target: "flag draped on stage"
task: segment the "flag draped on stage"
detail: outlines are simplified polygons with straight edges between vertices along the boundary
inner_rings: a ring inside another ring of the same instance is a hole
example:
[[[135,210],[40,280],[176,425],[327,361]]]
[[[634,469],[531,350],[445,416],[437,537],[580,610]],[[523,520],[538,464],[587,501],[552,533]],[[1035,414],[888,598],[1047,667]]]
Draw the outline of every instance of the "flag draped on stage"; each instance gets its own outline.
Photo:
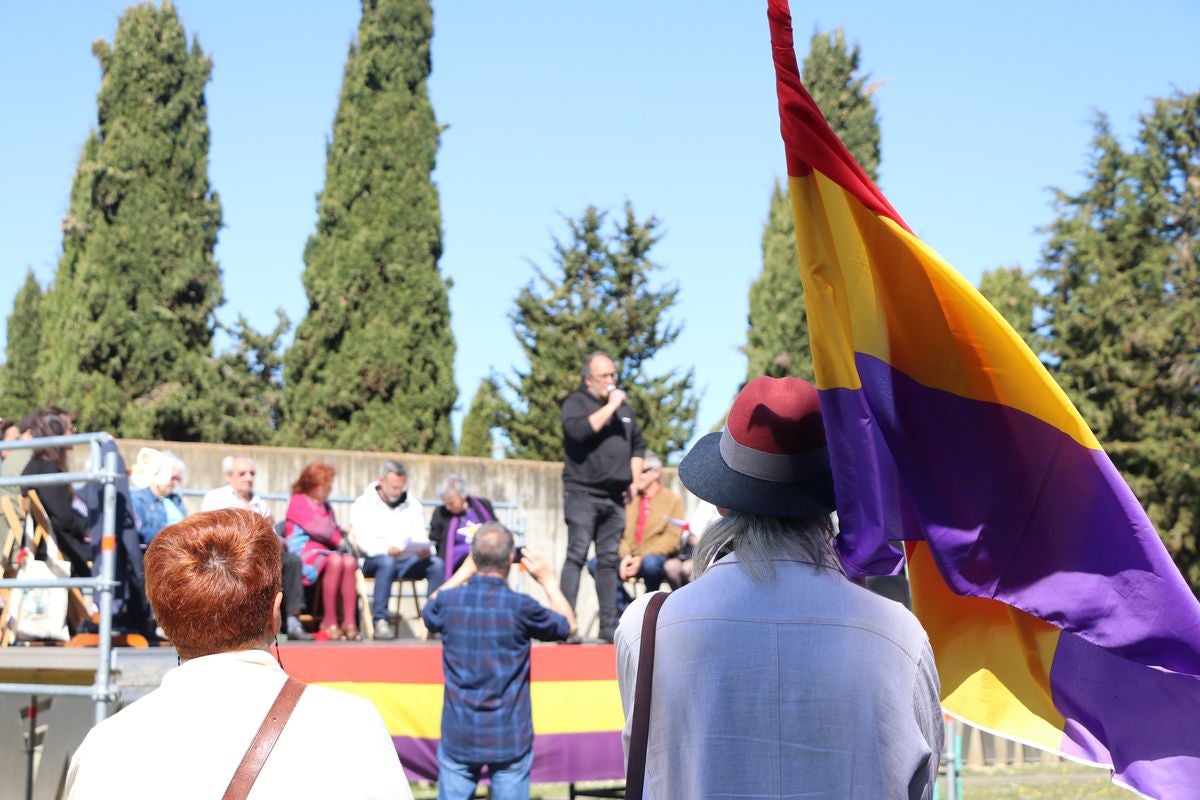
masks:
[[[1035,356],[978,292],[914,234],[839,141],[800,82],[787,0],[769,0],[769,16],[785,151],[814,363],[834,472],[840,526],[839,551],[850,574],[892,574],[904,560],[889,541],[904,540],[915,611],[928,632],[937,658],[946,711],[984,729],[1080,760],[1113,768],[1115,781],[1154,798],[1195,798],[1200,788],[1200,607],[1137,501],[1081,417]],[[972,186],[949,187],[969,203]]]

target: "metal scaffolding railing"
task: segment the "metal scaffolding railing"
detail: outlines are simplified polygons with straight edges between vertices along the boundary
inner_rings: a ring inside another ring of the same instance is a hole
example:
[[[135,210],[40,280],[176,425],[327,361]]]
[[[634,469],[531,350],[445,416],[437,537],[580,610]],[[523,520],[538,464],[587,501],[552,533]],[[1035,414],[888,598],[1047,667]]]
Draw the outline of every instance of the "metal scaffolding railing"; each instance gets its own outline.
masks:
[[[101,444],[112,439],[107,433],[86,433],[6,442],[2,448],[6,450],[70,447],[85,444],[89,446],[89,469],[81,472],[68,472],[0,478],[0,487],[15,486],[30,488],[85,482],[103,483],[103,512],[98,574],[89,578],[15,579],[0,579],[0,589],[72,588],[91,589],[94,602],[98,596],[99,622],[98,664],[93,685],[87,686],[23,683],[0,683],[0,693],[56,696],[90,696],[94,703],[94,722],[99,723],[107,717],[109,704],[118,698],[118,692],[112,682],[112,615],[114,591],[117,585],[114,579],[116,551],[116,481],[120,478],[116,451],[102,452]]]

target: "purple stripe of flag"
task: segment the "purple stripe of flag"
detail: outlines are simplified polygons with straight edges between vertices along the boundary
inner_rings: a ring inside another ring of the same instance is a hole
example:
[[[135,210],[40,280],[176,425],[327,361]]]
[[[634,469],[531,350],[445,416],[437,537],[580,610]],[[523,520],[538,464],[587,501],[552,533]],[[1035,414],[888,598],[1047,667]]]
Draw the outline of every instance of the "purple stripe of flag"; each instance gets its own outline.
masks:
[[[1011,407],[978,401],[923,386],[879,359],[856,353],[862,389],[820,392],[838,498],[842,546],[852,564],[886,561],[887,539],[925,538],[944,580],[956,593],[997,599],[1026,611],[1129,660],[1200,676],[1200,607],[1134,497],[1105,454],[1083,446],[1057,428]]]
[[[1200,678],[1158,670],[1123,659],[1070,633],[1060,635],[1049,676],[1054,704],[1066,719],[1063,753],[1097,763],[1112,763],[1116,778],[1133,786],[1154,786],[1161,799],[1195,799],[1200,792]]]
[[[619,730],[561,734],[534,734],[534,761],[530,777],[533,783],[575,782],[599,780],[620,780],[624,778],[624,759]],[[437,752],[438,740],[399,736],[392,736],[396,749],[410,780],[437,780]]]

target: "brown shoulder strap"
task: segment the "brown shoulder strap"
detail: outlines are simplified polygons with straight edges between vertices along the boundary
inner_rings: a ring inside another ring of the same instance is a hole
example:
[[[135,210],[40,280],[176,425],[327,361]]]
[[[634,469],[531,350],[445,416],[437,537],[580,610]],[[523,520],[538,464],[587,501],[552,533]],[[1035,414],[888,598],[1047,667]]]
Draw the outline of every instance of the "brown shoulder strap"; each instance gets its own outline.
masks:
[[[270,753],[305,689],[307,685],[288,677],[266,716],[231,780],[223,796],[223,800],[245,800]]]
[[[626,780],[625,800],[642,800],[644,786],[653,677],[653,665],[657,624],[659,612],[668,595],[664,592],[658,592],[651,596],[644,614],[634,698],[634,705]]]

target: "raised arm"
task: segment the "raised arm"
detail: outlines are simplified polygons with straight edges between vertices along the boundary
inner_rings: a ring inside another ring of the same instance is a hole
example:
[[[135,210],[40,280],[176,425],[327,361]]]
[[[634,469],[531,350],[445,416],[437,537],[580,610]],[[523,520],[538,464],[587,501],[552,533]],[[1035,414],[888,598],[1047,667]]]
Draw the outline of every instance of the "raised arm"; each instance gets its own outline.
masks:
[[[569,628],[568,636],[574,635],[577,631],[577,623],[572,607],[560,590],[558,582],[548,561],[540,552],[530,547],[524,547],[522,563],[530,575],[540,584],[547,595],[550,610],[559,614],[567,620]]]

